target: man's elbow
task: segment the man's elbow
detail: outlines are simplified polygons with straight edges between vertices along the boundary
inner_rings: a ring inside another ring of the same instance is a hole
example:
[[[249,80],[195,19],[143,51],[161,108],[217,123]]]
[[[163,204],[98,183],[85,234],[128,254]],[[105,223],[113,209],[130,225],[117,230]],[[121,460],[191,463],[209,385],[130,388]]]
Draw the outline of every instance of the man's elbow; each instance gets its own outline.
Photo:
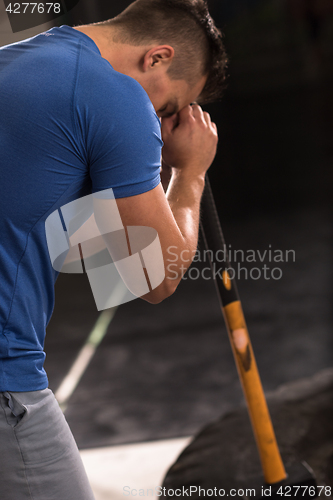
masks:
[[[144,300],[152,304],[158,304],[164,300],[172,295],[175,291],[181,279],[176,280],[168,278],[165,278],[163,282],[157,287],[141,297]]]

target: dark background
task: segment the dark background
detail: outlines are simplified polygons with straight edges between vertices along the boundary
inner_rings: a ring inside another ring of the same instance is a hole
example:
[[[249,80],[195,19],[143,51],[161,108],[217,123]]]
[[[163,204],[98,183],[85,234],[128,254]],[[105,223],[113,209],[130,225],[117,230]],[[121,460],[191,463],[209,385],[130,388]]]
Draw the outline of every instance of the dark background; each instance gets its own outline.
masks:
[[[210,0],[211,15],[224,33],[225,44],[230,58],[228,87],[222,100],[206,107],[217,124],[220,138],[217,157],[210,171],[210,177],[227,244],[236,249],[263,251],[268,249],[295,250],[296,260],[277,264],[283,272],[282,279],[249,279],[241,278],[238,285],[264,386],[269,391],[286,382],[313,374],[332,365],[332,228],[333,92],[333,2],[329,0],[314,1],[252,0]],[[189,435],[220,415],[242,404],[243,400],[224,325],[212,280],[187,278],[171,298],[156,307],[138,300],[119,307],[106,336],[71,399],[66,414],[80,447],[85,447]],[[56,287],[55,313],[48,327],[46,346],[47,356],[46,365],[52,390],[56,390],[98,317],[86,276],[60,275]],[[100,21],[114,16],[131,2],[81,1],[67,16],[56,20],[55,25],[76,25]],[[242,263],[248,270],[263,263]],[[206,264],[195,263],[198,269]]]

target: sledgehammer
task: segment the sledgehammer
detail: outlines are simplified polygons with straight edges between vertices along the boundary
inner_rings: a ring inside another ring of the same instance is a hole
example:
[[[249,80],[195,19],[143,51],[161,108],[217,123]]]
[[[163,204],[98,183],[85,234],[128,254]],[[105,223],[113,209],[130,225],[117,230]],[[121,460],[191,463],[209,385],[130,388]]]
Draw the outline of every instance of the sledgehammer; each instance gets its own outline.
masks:
[[[312,470],[305,462],[295,463],[289,468],[285,469],[279,450],[272,423],[261,382],[235,281],[233,277],[227,255],[224,255],[223,267],[221,271],[222,279],[215,279],[216,289],[227,328],[236,364],[244,393],[262,467],[263,477],[255,479],[249,484],[248,488],[255,488],[257,498],[271,497],[280,498],[284,496],[308,498],[316,498],[318,494],[316,481]],[[200,228],[206,249],[212,251],[213,255],[226,248],[213,196],[208,177],[206,175],[206,184],[202,199]]]

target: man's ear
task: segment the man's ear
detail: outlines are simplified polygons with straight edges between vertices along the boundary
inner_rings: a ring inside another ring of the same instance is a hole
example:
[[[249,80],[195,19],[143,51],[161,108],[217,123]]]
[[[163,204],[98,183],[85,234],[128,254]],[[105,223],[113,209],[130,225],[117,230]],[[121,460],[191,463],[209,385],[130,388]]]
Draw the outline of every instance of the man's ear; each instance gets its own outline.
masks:
[[[144,56],[143,63],[143,68],[142,66],[143,71],[147,71],[162,66],[166,68],[170,65],[173,59],[174,55],[174,50],[172,46],[166,45],[160,45],[162,46],[157,46],[149,50]]]

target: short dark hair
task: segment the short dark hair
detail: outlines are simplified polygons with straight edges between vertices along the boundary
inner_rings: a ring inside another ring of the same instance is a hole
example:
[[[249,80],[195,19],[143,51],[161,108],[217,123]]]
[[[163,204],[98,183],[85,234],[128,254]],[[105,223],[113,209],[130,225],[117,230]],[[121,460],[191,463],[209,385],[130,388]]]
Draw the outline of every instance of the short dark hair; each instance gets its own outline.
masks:
[[[141,45],[152,41],[162,44],[172,45],[175,50],[175,56],[169,69],[170,79],[185,79],[190,85],[194,85],[203,75],[207,75],[207,80],[199,100],[201,104],[213,101],[220,97],[225,86],[226,77],[227,57],[222,39],[222,33],[216,26],[209,13],[206,0],[136,0],[120,14],[106,23],[119,28],[115,41],[135,45]]]

